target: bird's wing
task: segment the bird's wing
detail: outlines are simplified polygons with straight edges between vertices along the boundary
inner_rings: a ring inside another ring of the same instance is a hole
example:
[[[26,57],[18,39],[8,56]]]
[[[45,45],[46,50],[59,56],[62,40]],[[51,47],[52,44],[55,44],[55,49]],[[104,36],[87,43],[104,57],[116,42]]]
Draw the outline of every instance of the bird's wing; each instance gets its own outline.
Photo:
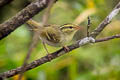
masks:
[[[42,34],[42,37],[43,35],[45,39],[46,37],[46,41],[47,40],[54,43],[59,43],[61,40],[61,36],[60,31],[56,28],[49,27],[47,28],[46,28]]]

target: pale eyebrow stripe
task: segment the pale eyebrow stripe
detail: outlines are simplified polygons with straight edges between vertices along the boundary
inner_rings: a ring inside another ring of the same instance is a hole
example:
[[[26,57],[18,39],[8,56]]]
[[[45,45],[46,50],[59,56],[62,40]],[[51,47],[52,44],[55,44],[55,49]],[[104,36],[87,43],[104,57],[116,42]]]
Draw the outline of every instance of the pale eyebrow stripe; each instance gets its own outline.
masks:
[[[73,27],[71,24],[70,26],[64,27],[63,26],[59,28],[62,29],[60,30],[67,28]]]

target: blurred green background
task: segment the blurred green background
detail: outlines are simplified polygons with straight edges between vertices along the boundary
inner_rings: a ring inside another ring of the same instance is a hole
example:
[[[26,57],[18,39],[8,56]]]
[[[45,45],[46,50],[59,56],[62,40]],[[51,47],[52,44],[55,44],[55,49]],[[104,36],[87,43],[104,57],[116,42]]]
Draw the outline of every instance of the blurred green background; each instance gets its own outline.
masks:
[[[72,51],[68,54],[66,54],[48,63],[42,65],[36,68],[26,72],[22,80],[120,80],[120,39],[115,39],[110,41],[99,43],[91,44]],[[100,23],[109,13],[113,8],[119,1],[120,0],[58,0],[54,6],[51,11],[51,15],[49,21],[50,24],[59,24],[72,23],[76,23],[80,25],[85,29],[81,31],[80,31],[75,35],[76,37],[74,38],[79,39],[81,35],[83,37],[85,34],[85,30],[87,23],[87,18],[86,18],[89,14],[91,17],[91,31],[95,29]],[[28,30],[31,29],[25,24],[18,28],[8,36],[0,41],[0,73],[10,70],[22,65],[25,57],[28,51],[33,36],[33,32]],[[1,23],[13,16],[21,10],[26,6],[33,0],[15,0],[10,3],[10,4],[0,8],[0,14],[1,18],[0,19],[0,23]],[[97,38],[101,38],[107,36],[118,34],[120,33],[120,15],[119,13],[112,21]],[[37,46],[34,50],[29,61],[30,62],[31,62],[42,57],[46,55],[46,52],[43,47],[41,43],[41,41],[40,40]],[[41,22],[42,20],[42,15],[44,14],[44,10],[34,17],[34,20]],[[49,52],[53,52],[61,48],[50,47],[52,46],[47,46],[49,50]],[[18,75],[11,78],[5,80],[17,80],[18,76]]]

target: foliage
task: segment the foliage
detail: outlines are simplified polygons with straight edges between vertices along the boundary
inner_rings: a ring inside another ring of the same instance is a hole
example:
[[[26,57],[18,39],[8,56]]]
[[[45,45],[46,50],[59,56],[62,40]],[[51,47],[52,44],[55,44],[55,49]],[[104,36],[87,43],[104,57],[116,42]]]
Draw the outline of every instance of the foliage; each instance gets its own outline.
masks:
[[[100,43],[91,44],[75,50],[71,52],[52,61],[27,72],[25,74],[22,80],[119,80],[120,78],[120,48],[120,43],[119,39],[109,41]],[[72,23],[77,18],[79,14],[83,13],[86,10],[90,8],[95,8],[96,10],[95,14],[90,15],[92,24],[91,25],[91,31],[104,19],[112,8],[109,6],[113,6],[115,4],[108,5],[110,1],[111,4],[112,2],[116,3],[120,0],[109,0],[109,2],[106,0],[59,0],[54,6],[51,11],[51,15],[49,21],[50,24],[57,24]],[[14,31],[14,32],[4,39],[0,41],[0,71],[1,73],[14,68],[21,66],[25,57],[31,42],[32,38],[33,32],[29,31],[29,29],[27,25],[22,25],[22,26]],[[27,0],[17,0],[2,8],[0,13],[1,17],[0,21],[2,22],[7,19],[14,15],[25,6],[21,5],[24,4],[24,5],[28,4]],[[114,34],[118,34],[120,33],[119,28],[120,22],[117,18],[119,15],[111,22],[108,26],[100,35],[99,38],[102,37],[109,36]],[[31,62],[46,55],[46,52],[43,47],[40,41],[37,47],[32,54],[30,61]],[[34,19],[40,22],[41,22],[43,11],[34,17]],[[47,46],[49,50],[49,52],[53,52],[59,49],[60,48],[50,47],[52,46]],[[80,25],[84,28],[86,28],[87,23],[87,19],[85,19]],[[17,76],[14,77],[7,80],[17,80]],[[10,10],[10,15],[8,15],[8,10]]]

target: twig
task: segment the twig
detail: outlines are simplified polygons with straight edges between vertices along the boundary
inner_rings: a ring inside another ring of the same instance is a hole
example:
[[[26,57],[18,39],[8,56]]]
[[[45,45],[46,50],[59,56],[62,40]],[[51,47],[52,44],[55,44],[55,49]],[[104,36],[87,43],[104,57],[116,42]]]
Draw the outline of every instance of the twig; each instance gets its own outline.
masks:
[[[0,0],[0,7],[2,7],[9,3],[13,1],[14,0]]]
[[[88,19],[87,30],[87,36],[88,38],[90,34],[89,33],[90,23],[91,25],[90,17],[88,15]]]
[[[48,23],[48,19],[50,15],[50,11],[52,7],[54,2],[55,2],[55,0],[51,0],[49,4],[49,6],[43,16],[43,23],[42,21],[43,25],[43,26]]]
[[[113,36],[112,36],[100,39],[95,40],[96,44],[98,42],[102,42],[114,39],[119,38],[120,38],[120,34],[118,34]]]
[[[21,80],[22,78],[23,73],[25,72],[25,68],[29,59],[32,52],[38,42],[40,31],[40,30],[41,29],[39,25],[38,30],[35,34],[34,33],[33,39],[27,54],[22,67],[22,70],[19,76],[18,80]],[[45,13],[45,16],[43,16],[43,25],[40,25],[43,26],[47,23],[50,12],[50,10],[55,0],[51,0],[48,4],[48,8]]]
[[[46,63],[49,62],[48,57],[46,56],[41,58],[37,60],[36,60],[31,63],[27,65],[26,64],[25,71],[26,71],[30,70],[41,65]],[[113,15],[113,17],[112,15],[110,19],[106,19],[98,26],[99,27],[95,29],[97,30],[93,31],[94,32],[90,34],[92,35],[90,36],[95,37],[103,30],[108,23],[109,22],[111,21],[114,16],[115,18],[115,15]],[[71,50],[69,51],[71,51],[82,46],[87,45],[85,44],[90,43],[91,39],[89,37],[89,39],[85,38],[81,40],[80,40],[73,44],[67,47]],[[18,68],[5,72],[0,75],[0,78],[6,78],[11,77],[15,75],[20,73],[22,68],[23,67],[18,67]],[[65,53],[63,48],[51,54],[53,57],[50,59],[52,60],[62,55],[66,54],[66,51]],[[113,13],[117,15],[120,9],[120,1],[115,8],[110,14],[110,16],[112,12]],[[85,42],[80,42],[83,41]],[[107,24],[105,24],[106,22]],[[86,41],[84,40],[86,39]],[[118,11],[115,11],[116,10]],[[105,23],[104,22],[105,20]],[[97,32],[98,31],[100,32]]]
[[[34,48],[36,45],[38,41],[38,38],[35,38],[39,35],[34,35],[29,49],[27,54],[24,60],[24,62],[22,66],[23,66],[21,70],[21,72],[19,76],[18,80],[21,80],[23,73],[25,70],[25,66],[26,66],[32,52],[33,52]]]
[[[102,32],[104,28],[110,23],[114,16],[115,17],[120,11],[120,2],[119,2],[112,11],[101,23],[102,24],[98,24],[100,25],[89,35],[95,38],[100,32],[101,34],[101,30]]]
[[[26,65],[25,70],[26,71],[33,69],[36,67],[37,67],[45,63],[49,62],[49,60],[47,56],[43,57],[34,61],[29,64]],[[22,69],[22,67],[18,67],[18,68],[5,72],[4,73],[0,75],[0,77],[8,78],[20,73]],[[53,57],[51,58],[52,60],[64,54],[65,54],[64,49],[63,48],[51,54]],[[120,35],[116,35],[114,36],[108,37],[103,39],[99,39],[94,42],[98,43],[96,42],[102,42],[108,40],[115,39],[116,38],[120,38]],[[75,44],[74,44],[70,46],[69,47],[70,51],[79,47],[79,45],[75,45],[79,43],[77,43]],[[78,42],[79,42],[79,41],[78,40]]]
[[[17,14],[7,21],[1,24],[0,25],[0,40],[7,36],[17,28],[21,25],[23,24],[32,17],[36,14],[42,10],[47,7],[47,5],[50,0],[37,0],[35,1],[30,4],[25,8]]]

